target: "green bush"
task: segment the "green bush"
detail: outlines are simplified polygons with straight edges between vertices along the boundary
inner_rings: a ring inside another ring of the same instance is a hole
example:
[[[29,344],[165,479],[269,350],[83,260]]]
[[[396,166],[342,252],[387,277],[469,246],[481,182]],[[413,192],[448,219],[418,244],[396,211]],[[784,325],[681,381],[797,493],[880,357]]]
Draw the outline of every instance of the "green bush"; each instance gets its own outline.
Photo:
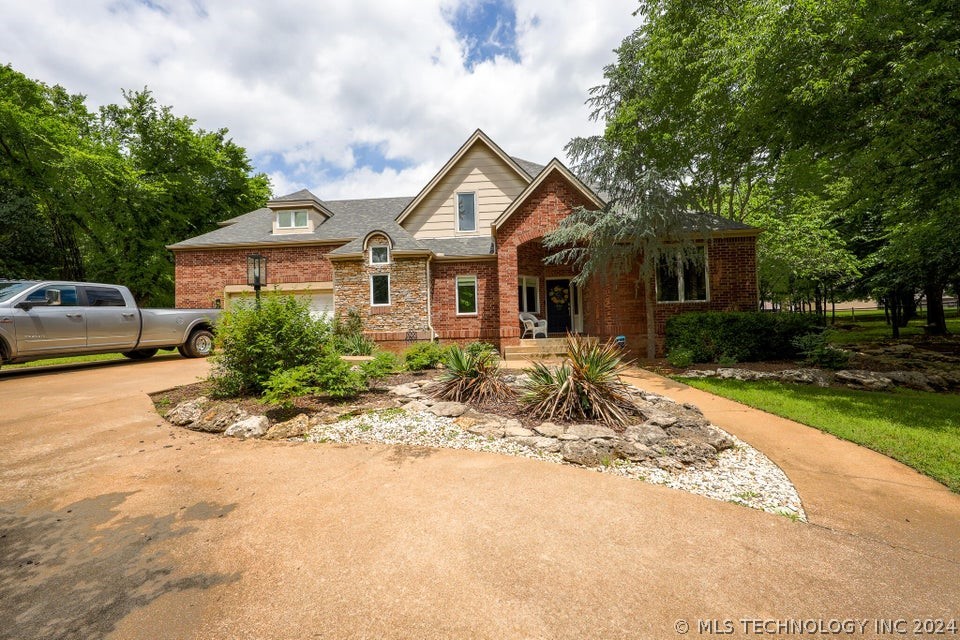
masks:
[[[488,349],[478,349],[473,352],[454,345],[448,349],[444,362],[446,369],[432,395],[435,397],[458,402],[470,402],[480,404],[491,401],[503,401],[513,396],[513,390],[503,381],[496,352]]]
[[[411,371],[419,371],[430,368],[435,368],[440,364],[444,357],[445,353],[445,349],[436,342],[417,342],[405,351],[403,355],[405,367]]]
[[[743,362],[794,358],[799,354],[792,341],[799,336],[821,332],[823,320],[819,316],[802,314],[757,312],[694,312],[671,317],[666,324],[666,349],[669,354],[677,349],[685,349],[692,353],[693,362],[714,362],[722,358]]]
[[[469,354],[473,355],[492,354],[499,357],[499,352],[493,344],[482,341],[476,341],[467,344],[464,350]]]
[[[620,379],[620,375],[627,366],[622,360],[622,352],[613,340],[603,344],[596,341],[568,335],[565,361],[558,367],[554,369],[536,361],[531,369],[525,369],[529,379],[524,385],[525,393],[520,399],[521,406],[535,418],[550,420],[598,420],[612,427],[622,429],[626,424],[629,415],[638,411],[627,386]]]
[[[372,360],[362,363],[360,368],[364,375],[369,380],[377,380],[399,371],[401,366],[399,358],[393,353],[385,351],[381,351],[376,353]]]
[[[339,351],[345,355],[363,356],[372,355],[376,348],[376,344],[361,333],[356,333],[340,338],[337,345]]]
[[[829,344],[824,333],[816,333],[798,337],[793,340],[793,345],[804,357],[804,363],[812,366],[831,369],[840,369],[848,364],[849,358],[848,353]]]
[[[259,310],[252,301],[238,301],[221,315],[216,332],[216,350],[213,359],[213,372],[210,377],[214,395],[222,397],[249,394],[259,395],[274,372],[311,364],[322,355],[330,334],[330,328],[326,320],[311,317],[308,303],[291,296],[268,294],[263,296]]]
[[[325,395],[335,398],[353,398],[367,388],[364,374],[343,360],[337,352],[327,348],[316,360],[310,364],[275,371],[264,385],[263,401],[269,404],[277,404],[290,407],[294,398],[309,395]]]
[[[671,350],[667,355],[668,362],[673,366],[679,368],[685,368],[690,366],[694,361],[694,354],[692,350],[682,347],[678,347]]]

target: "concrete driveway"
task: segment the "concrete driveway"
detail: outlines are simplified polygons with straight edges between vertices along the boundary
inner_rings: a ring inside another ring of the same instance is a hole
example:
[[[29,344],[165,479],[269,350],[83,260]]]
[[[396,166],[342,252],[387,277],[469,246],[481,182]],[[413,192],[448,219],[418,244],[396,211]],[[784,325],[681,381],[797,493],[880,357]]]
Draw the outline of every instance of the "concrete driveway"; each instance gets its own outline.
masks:
[[[169,358],[36,373],[0,371],[0,637],[19,638],[442,638],[670,638],[713,635],[705,627],[732,628],[735,636],[777,635],[774,622],[793,620],[807,625],[856,621],[856,637],[875,637],[877,620],[926,618],[960,618],[960,567],[949,550],[935,547],[906,548],[875,537],[808,524],[656,486],[532,460],[461,451],[238,441],[175,429],[157,417],[145,392],[193,381],[206,373],[206,362]]]

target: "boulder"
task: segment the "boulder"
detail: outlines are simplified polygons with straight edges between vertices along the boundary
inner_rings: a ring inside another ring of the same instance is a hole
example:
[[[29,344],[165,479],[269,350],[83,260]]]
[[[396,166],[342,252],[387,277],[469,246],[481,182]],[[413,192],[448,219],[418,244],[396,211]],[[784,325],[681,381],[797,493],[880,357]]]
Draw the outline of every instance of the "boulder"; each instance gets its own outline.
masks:
[[[549,422],[545,422],[539,425],[533,427],[534,431],[544,436],[552,438],[557,438],[565,433],[565,427]]]
[[[463,428],[469,433],[487,438],[498,439],[504,437],[505,430],[501,422],[495,421],[489,421],[477,423]]]
[[[668,437],[664,429],[659,426],[648,421],[640,425],[631,425],[627,427],[623,435],[623,439],[648,446],[665,439]]]
[[[425,403],[420,400],[412,400],[402,406],[402,409],[408,412],[415,413],[420,413],[428,411],[430,407]]]
[[[467,405],[456,402],[438,402],[427,409],[429,412],[441,417],[456,417],[460,416],[466,412],[468,408]]]
[[[553,438],[538,436],[531,436],[529,437],[513,437],[509,439],[514,442],[535,449],[550,453],[559,452],[561,446],[560,442]]]
[[[655,456],[655,452],[649,447],[634,441],[620,439],[615,442],[614,449],[615,453],[620,457],[634,462],[646,460]]]
[[[269,428],[269,420],[264,416],[249,416],[230,425],[224,430],[224,435],[246,439],[259,437],[265,434]]]
[[[896,385],[924,391],[933,391],[935,387],[941,389],[946,388],[946,381],[940,376],[935,374],[933,375],[912,371],[892,371],[883,373],[883,375]]]
[[[680,374],[681,377],[692,378],[703,378],[712,377],[718,374],[716,370],[709,369],[703,370],[691,369],[685,371]]]
[[[302,437],[310,430],[310,416],[307,414],[299,414],[293,418],[284,422],[277,423],[269,428],[263,436],[264,440],[284,440],[289,438]]]
[[[399,385],[389,388],[389,393],[400,396],[404,396],[408,397],[413,396],[422,396],[420,385],[416,382],[412,382]]]
[[[830,376],[826,373],[820,370],[811,368],[800,368],[798,369],[788,369],[780,371],[777,375],[778,378],[786,382],[802,384],[812,384],[823,387],[829,386],[830,380]]]
[[[646,419],[645,424],[662,428],[671,426],[677,422],[677,416],[661,409],[649,408],[641,409],[642,414]]]
[[[880,391],[890,390],[893,386],[891,379],[879,373],[863,370],[842,370],[835,373],[835,380],[840,383],[852,388]]]
[[[211,433],[222,433],[230,426],[235,423],[248,417],[248,414],[237,405],[233,404],[219,404],[208,409],[196,420],[186,426],[193,430]]]
[[[723,379],[733,379],[743,381],[751,381],[767,379],[776,377],[774,374],[766,372],[760,372],[747,369],[733,368],[720,368],[716,370],[717,376]]]
[[[504,428],[504,437],[513,438],[521,438],[532,437],[536,434],[532,430],[516,426],[508,426]]]
[[[603,455],[593,444],[579,440],[564,442],[561,446],[560,453],[565,461],[586,466],[596,466],[600,464]]]
[[[210,401],[205,397],[201,396],[193,400],[185,401],[178,404],[166,414],[166,420],[175,425],[180,426],[185,426],[199,419],[203,413],[203,406]]]
[[[567,427],[564,435],[575,436],[582,440],[605,439],[613,439],[618,436],[612,429],[603,426],[590,424],[574,424]]]

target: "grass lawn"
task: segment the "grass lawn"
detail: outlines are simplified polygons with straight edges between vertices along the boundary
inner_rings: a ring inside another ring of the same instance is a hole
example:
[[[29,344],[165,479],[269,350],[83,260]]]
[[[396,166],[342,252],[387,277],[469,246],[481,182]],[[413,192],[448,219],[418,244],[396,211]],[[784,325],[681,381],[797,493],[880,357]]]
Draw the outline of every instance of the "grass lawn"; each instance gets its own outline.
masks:
[[[870,311],[868,312],[857,312],[855,319],[838,313],[837,324],[846,328],[828,329],[827,336],[830,342],[837,345],[892,340],[892,328],[886,324],[882,311]],[[901,338],[919,337],[924,335],[925,317],[911,320],[907,327],[901,328],[900,332]],[[948,309],[946,315],[947,330],[954,335],[960,333],[960,318],[956,314],[956,309]],[[828,313],[828,322],[830,317]]]
[[[686,384],[819,429],[887,455],[944,484],[953,491],[960,493],[960,395],[901,390],[890,392],[873,392],[790,384],[768,381],[746,382],[732,380],[680,378]]]
[[[4,365],[2,369],[18,369],[35,367],[78,363],[117,360],[125,358],[119,353],[108,353],[106,354],[97,354],[63,357],[38,360],[20,364]]]

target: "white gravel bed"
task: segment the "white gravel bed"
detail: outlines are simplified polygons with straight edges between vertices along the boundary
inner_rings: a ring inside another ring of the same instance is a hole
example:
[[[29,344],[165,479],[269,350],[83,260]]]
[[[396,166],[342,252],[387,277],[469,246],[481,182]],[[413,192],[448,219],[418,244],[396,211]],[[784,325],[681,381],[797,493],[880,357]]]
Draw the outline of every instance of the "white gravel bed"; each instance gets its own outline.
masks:
[[[719,453],[716,467],[703,469],[691,468],[672,472],[647,464],[618,460],[609,466],[595,468],[598,471],[646,481],[804,521],[806,518],[797,492],[783,471],[757,450],[731,435],[736,447]],[[560,454],[539,451],[506,439],[492,439],[468,433],[457,426],[452,419],[425,413],[412,413],[397,408],[366,413],[343,421],[313,426],[305,439],[312,442],[371,443],[453,448],[520,456],[565,464]]]

